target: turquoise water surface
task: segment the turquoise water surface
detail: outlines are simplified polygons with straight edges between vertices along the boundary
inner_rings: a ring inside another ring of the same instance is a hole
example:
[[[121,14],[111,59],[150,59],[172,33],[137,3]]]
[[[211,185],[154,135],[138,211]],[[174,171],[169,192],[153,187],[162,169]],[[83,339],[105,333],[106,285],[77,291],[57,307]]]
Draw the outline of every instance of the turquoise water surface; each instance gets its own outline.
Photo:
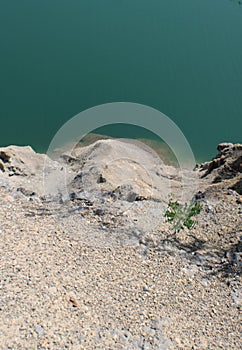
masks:
[[[237,1],[221,0],[84,0],[10,0],[1,0],[0,23],[0,33],[1,53],[0,57],[1,145],[16,144],[24,145],[30,144],[38,151],[45,151],[54,135],[64,122],[84,109],[108,102],[123,101],[140,103],[156,108],[171,118],[181,129],[187,138],[197,158],[206,159],[214,155],[216,146],[220,141],[242,142],[242,7]],[[135,130],[130,130],[131,136],[137,136]],[[108,132],[116,134],[115,127]]]

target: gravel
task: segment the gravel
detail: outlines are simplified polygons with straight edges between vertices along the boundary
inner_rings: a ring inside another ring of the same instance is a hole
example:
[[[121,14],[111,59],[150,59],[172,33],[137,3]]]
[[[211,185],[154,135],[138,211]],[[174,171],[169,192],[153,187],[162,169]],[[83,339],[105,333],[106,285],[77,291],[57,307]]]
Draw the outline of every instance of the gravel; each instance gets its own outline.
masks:
[[[2,187],[0,191],[1,198],[0,239],[1,256],[0,285],[0,348],[16,350],[27,349],[174,349],[242,349],[241,332],[241,265],[229,257],[237,252],[241,235],[241,205],[236,194],[229,194],[222,190],[210,191],[203,200],[203,209],[198,218],[198,225],[191,231],[185,230],[175,234],[163,219],[162,205],[156,204],[155,218],[161,211],[160,222],[152,229],[148,231],[147,215],[142,218],[142,206],[154,205],[145,201],[133,205],[128,215],[124,216],[125,202],[119,215],[120,205],[108,204],[88,206],[82,210],[74,210],[78,204],[71,201],[62,204],[45,202],[33,197],[29,199],[21,193],[11,192]]]

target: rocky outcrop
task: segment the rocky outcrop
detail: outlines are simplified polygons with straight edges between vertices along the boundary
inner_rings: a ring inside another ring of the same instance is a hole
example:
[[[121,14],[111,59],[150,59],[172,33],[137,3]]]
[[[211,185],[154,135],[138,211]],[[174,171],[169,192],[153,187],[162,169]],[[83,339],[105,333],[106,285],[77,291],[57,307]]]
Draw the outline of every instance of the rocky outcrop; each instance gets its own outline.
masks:
[[[57,160],[50,159],[47,155],[35,153],[31,147],[8,146],[10,147],[0,148],[0,182],[26,196],[50,196],[50,198],[61,198],[71,194],[75,196],[91,196],[107,197],[113,200],[119,200],[131,202],[150,199],[167,202],[167,198],[170,193],[179,194],[181,190],[181,175],[178,168],[165,165],[159,157],[152,149],[140,142],[134,142],[123,140],[106,139],[97,141],[84,147],[79,147],[71,152],[62,154]],[[195,172],[187,171],[185,176],[190,186],[189,178],[199,173],[198,189],[203,189],[212,184],[220,184],[241,194],[242,162],[242,144],[222,143],[217,148],[219,153],[212,161],[201,164]]]
[[[4,170],[8,176],[27,176],[31,175],[35,176],[42,167],[43,169],[44,159],[47,156],[35,153],[33,149],[29,146],[24,147],[16,146],[9,146],[4,148],[0,148],[0,160],[4,168]]]
[[[39,196],[47,195],[53,198],[75,193],[75,197],[83,191],[84,195],[104,196],[108,196],[114,200],[125,200],[130,202],[150,198],[162,200],[166,200],[169,193],[174,192],[171,187],[177,188],[181,185],[177,169],[171,166],[165,165],[153,150],[141,143],[137,143],[110,139],[106,140],[99,140],[90,145],[76,149],[71,154],[65,153],[60,156],[57,160],[52,160],[46,155],[35,153],[31,147],[25,147],[11,146],[0,149],[0,180],[5,182],[9,187],[17,189],[20,193],[33,196],[34,193]]]
[[[23,194],[27,196],[35,194],[40,196],[44,194],[43,177],[43,170],[46,163],[47,165],[52,164],[50,168],[54,169],[54,163],[46,155],[37,153],[29,146],[22,147],[20,146],[7,146],[9,147],[0,148],[0,182],[10,189],[14,189]]]
[[[223,183],[229,188],[233,189],[241,194],[242,163],[242,144],[222,143],[218,145],[217,149],[219,153],[217,155],[212,161],[201,164],[199,170],[201,178],[212,184]]]

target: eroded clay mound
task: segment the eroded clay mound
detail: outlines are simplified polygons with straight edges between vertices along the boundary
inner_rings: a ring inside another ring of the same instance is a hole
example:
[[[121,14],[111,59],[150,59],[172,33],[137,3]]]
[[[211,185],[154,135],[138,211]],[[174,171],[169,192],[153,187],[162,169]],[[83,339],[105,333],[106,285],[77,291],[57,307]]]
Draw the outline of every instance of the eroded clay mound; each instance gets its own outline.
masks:
[[[79,149],[69,157],[63,156],[67,163],[75,174],[74,178],[68,183],[69,191],[79,192],[81,191],[94,192],[98,191],[104,194],[110,194],[117,198],[130,201],[137,200],[144,198],[154,198],[158,199],[167,198],[168,194],[172,192],[172,187],[180,185],[177,168],[165,165],[155,152],[143,144],[117,140],[99,140],[93,144]]]

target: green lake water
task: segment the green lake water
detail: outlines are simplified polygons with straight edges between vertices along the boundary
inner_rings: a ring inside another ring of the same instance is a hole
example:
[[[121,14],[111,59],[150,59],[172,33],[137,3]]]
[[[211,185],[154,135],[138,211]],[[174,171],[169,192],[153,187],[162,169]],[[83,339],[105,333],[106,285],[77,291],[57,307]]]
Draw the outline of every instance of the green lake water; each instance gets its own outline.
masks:
[[[0,86],[1,146],[12,144],[25,145],[29,144],[37,151],[46,151],[51,139],[64,122],[85,109],[104,103],[123,101],[144,104],[159,110],[171,118],[180,128],[189,142],[198,160],[208,159],[215,154],[217,144],[223,141],[242,142],[242,6],[238,1],[220,0],[58,0],[0,0]],[[126,127],[124,136],[145,138],[151,135]],[[106,131],[115,136],[122,136],[114,126]]]

